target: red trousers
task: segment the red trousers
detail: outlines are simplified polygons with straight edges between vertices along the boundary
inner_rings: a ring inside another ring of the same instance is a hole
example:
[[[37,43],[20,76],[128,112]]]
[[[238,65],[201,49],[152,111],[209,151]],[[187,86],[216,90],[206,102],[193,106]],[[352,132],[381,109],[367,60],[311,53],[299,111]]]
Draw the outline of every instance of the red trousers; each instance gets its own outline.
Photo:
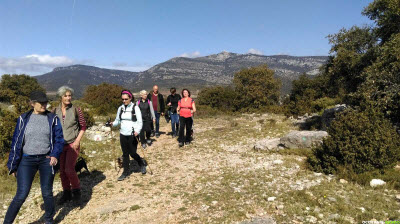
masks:
[[[78,147],[77,151],[75,151],[72,147],[72,143],[64,146],[63,151],[60,157],[60,176],[62,184],[63,190],[67,190],[80,189],[80,182],[77,174],[75,170],[75,166],[79,153],[80,148]]]

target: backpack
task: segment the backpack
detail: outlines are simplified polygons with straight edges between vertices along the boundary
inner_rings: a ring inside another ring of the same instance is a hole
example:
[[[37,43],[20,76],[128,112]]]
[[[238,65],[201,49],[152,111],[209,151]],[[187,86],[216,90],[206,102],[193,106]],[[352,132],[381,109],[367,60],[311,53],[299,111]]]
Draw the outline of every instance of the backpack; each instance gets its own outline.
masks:
[[[137,105],[138,107],[139,105],[141,101],[142,100],[138,100]],[[150,106],[150,100],[148,98],[148,103]]]
[[[131,120],[135,122],[137,121],[137,118],[135,112],[135,108],[136,104],[134,103],[132,107],[131,116]],[[119,115],[119,119],[122,120],[122,113],[124,112],[123,108],[125,107],[121,107],[121,111]]]

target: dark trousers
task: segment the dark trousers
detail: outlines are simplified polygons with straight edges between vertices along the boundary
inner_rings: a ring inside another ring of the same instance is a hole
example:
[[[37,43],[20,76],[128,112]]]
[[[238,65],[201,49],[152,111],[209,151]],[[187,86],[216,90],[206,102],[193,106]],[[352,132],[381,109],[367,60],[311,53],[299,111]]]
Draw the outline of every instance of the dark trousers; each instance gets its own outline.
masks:
[[[34,177],[38,170],[40,175],[40,182],[45,211],[44,218],[46,223],[52,223],[55,213],[55,209],[53,195],[53,186],[54,174],[53,168],[50,164],[50,158],[46,158],[46,155],[30,156],[24,155],[22,158],[17,171],[17,190],[16,194],[7,211],[6,215],[4,219],[4,223],[12,223],[16,217],[21,207],[25,201],[30,191],[31,187]]]
[[[179,121],[180,126],[179,129],[179,136],[178,141],[181,142],[190,142],[191,140],[191,132],[193,121],[192,117],[187,118],[180,116]],[[184,134],[185,128],[186,130],[186,137]]]
[[[151,131],[146,131],[142,129],[140,133],[140,140],[142,144],[146,143],[146,139],[148,140],[150,139]]]
[[[130,161],[129,158],[129,154],[139,165],[140,166],[144,166],[144,164],[141,158],[137,153],[137,148],[138,142],[136,137],[131,135],[129,136],[120,135],[120,142],[123,154],[123,162],[124,174],[129,174],[129,165]]]
[[[160,118],[161,114],[157,112],[155,112],[156,122],[156,128],[155,133],[159,134],[157,133],[159,133],[159,128],[160,124],[159,126]]]

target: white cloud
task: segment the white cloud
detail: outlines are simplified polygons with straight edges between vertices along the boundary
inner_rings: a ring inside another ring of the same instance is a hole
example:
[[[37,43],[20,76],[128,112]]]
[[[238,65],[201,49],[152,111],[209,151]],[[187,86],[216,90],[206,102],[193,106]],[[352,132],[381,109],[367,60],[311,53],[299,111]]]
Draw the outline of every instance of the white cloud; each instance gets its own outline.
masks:
[[[183,57],[192,58],[200,57],[201,55],[199,51],[193,51],[195,52],[188,53],[184,53],[179,56],[179,57]]]
[[[145,71],[146,70],[153,66],[152,65],[145,63],[138,63],[130,64],[123,62],[115,62],[110,66],[106,66],[108,65],[102,66],[95,66],[97,67],[111,69],[128,71],[137,72]]]
[[[28,55],[17,58],[0,57],[0,72],[3,74],[9,73],[14,74],[22,74],[22,73],[30,75],[35,75],[42,74],[48,72],[57,67],[70,65],[74,64],[78,62],[65,56],[57,56],[45,55],[31,54],[33,55]]]
[[[259,55],[263,55],[263,52],[261,50],[253,49],[255,48],[250,48],[247,53]]]

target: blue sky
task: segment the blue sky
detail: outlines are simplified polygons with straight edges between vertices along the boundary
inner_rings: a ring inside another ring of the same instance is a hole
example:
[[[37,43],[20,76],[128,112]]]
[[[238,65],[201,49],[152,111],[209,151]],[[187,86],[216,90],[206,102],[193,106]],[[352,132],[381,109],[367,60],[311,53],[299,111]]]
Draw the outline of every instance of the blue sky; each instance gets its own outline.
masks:
[[[254,53],[266,55],[286,54],[297,56],[328,55],[330,47],[326,36],[335,33],[343,27],[348,28],[354,25],[371,24],[370,20],[360,14],[362,10],[371,0],[282,0],[278,1],[264,0],[176,0],[142,1],[128,0],[0,0],[0,73],[22,73],[36,75],[51,71],[55,67],[79,63],[103,67],[137,71],[144,70],[156,64],[177,56],[196,57],[227,51],[237,53]]]

